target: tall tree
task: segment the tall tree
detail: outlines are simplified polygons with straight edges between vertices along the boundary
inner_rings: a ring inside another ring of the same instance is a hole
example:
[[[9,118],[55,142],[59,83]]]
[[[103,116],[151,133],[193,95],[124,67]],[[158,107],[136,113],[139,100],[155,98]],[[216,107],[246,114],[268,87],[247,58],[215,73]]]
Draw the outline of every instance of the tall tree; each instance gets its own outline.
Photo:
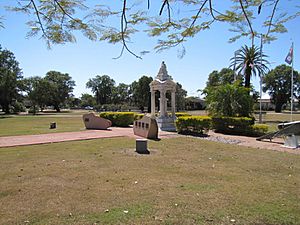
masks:
[[[238,51],[235,57],[231,58],[231,64],[230,66],[234,68],[235,67],[238,72],[244,76],[245,82],[245,86],[246,88],[250,88],[251,76],[254,75],[258,75],[262,77],[265,75],[268,69],[267,64],[269,64],[269,62],[265,59],[267,56],[261,52],[260,48],[257,47],[253,45],[254,46],[249,47],[245,45],[239,50]]]
[[[66,73],[62,73],[55,71],[49,71],[44,78],[44,82],[48,82],[48,86],[46,90],[50,93],[50,96],[48,96],[48,104],[53,106],[56,111],[59,112],[60,110],[61,105],[65,103],[72,93],[73,89],[75,85],[75,81],[73,81],[71,76],[70,75]]]
[[[203,94],[207,94],[208,93],[208,89],[217,87],[218,86],[227,84],[231,84],[235,82],[235,74],[233,70],[228,68],[224,68],[219,71],[216,70],[210,73],[208,77],[208,81],[206,82],[206,86],[202,91]],[[236,83],[238,84],[242,84],[243,80],[243,77],[240,75],[236,75]]]
[[[112,102],[115,104],[125,104],[125,103],[129,104],[130,98],[130,85],[124,84],[125,83],[120,83],[118,86],[114,87],[112,95]]]
[[[81,99],[81,106],[84,107],[90,106],[94,107],[96,105],[96,101],[95,97],[89,94],[86,93],[82,94],[82,95],[80,99]]]
[[[181,84],[177,82],[176,85],[176,89],[175,98],[177,111],[184,110],[185,108],[185,100],[187,95],[187,91],[184,89],[183,88]]]
[[[93,93],[95,94],[97,104],[107,104],[111,103],[112,99],[113,89],[115,86],[115,81],[107,75],[103,75],[103,76],[98,75],[94,78],[89,79],[86,85],[87,88],[91,88]]]
[[[84,4],[84,0],[33,0],[23,1],[18,0],[14,1],[7,1],[8,9],[27,14],[30,21],[26,21],[30,28],[28,36],[33,36],[38,35],[45,39],[49,45],[70,42],[75,42],[75,32],[80,31],[91,40],[99,40],[122,44],[121,55],[125,49],[137,57],[141,56],[131,51],[130,46],[130,39],[135,33],[146,30],[147,34],[158,39],[155,49],[158,51],[177,46],[181,46],[187,39],[195,37],[198,34],[210,29],[214,23],[226,23],[232,26],[230,30],[236,34],[229,40],[232,42],[240,38],[247,37],[251,39],[253,45],[255,38],[258,38],[263,31],[265,41],[269,42],[276,39],[276,35],[287,31],[285,24],[289,21],[298,17],[300,13],[297,7],[298,0],[289,1],[281,0],[239,0],[223,1],[201,0],[173,0],[155,1],[145,0],[132,3],[131,1],[123,0],[117,3],[113,1],[108,1],[104,4],[100,4],[96,1],[89,1],[90,8]]]
[[[275,105],[275,112],[281,112],[282,108],[283,105],[289,102],[290,102],[291,90],[291,76],[292,68],[283,64],[270,71],[264,78],[263,81],[263,91],[267,91],[271,98],[271,100]],[[294,70],[294,94],[296,98],[300,98],[300,77],[298,72]]]
[[[38,109],[37,105],[38,106],[42,109],[46,106],[48,99],[49,93],[47,92],[48,86],[48,82],[42,82],[44,81],[43,78],[35,76],[36,77],[31,77],[23,79],[24,86],[25,86],[24,90],[27,94],[27,96],[30,102],[31,102],[31,106],[33,107],[33,112],[36,113]],[[41,84],[44,83],[45,85]]]
[[[2,109],[5,113],[9,113],[9,107],[14,100],[18,97],[18,90],[19,82],[22,77],[21,69],[19,68],[19,64],[15,58],[14,54],[8,50],[2,49],[1,44],[0,46],[0,106],[1,104]]]
[[[74,109],[77,109],[81,107],[81,99],[76,97],[72,94],[67,100],[67,106]]]
[[[143,75],[138,81],[134,81],[131,85],[132,90],[132,94],[133,102],[143,111],[146,106],[148,107],[148,111],[150,111],[151,105],[150,86],[149,86],[153,79],[154,78]]]

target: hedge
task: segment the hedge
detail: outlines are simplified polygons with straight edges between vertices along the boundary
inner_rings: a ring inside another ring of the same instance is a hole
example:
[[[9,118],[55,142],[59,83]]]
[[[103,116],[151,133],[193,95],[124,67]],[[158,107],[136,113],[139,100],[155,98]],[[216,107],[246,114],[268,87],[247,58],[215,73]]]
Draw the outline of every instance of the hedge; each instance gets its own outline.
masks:
[[[186,134],[202,134],[207,133],[210,127],[211,123],[211,117],[207,116],[183,116],[177,118],[176,123],[177,132],[179,133]]]
[[[265,124],[254,124],[253,126],[252,124],[249,135],[254,136],[256,137],[261,136],[267,133],[269,129],[269,126]]]
[[[100,112],[100,117],[110,120],[112,122],[112,126],[127,127],[132,124],[134,120],[135,114],[134,112],[102,112],[101,114]]]
[[[140,113],[134,113],[134,121],[137,120],[139,120],[143,118],[146,114]]]
[[[255,120],[254,118],[246,117],[213,117],[212,120],[212,127],[215,131],[215,132],[227,134],[232,134],[250,136],[260,136],[268,132],[268,125],[260,124],[254,124]]]

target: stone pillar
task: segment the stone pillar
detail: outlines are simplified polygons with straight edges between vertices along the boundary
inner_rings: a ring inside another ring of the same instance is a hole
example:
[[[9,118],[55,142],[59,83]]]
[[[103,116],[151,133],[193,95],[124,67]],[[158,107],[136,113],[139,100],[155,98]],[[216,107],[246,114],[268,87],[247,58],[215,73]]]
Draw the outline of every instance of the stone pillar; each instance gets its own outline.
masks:
[[[160,117],[164,117],[166,112],[165,105],[166,98],[165,94],[165,90],[160,90]]]
[[[168,107],[167,106],[168,100],[169,99],[165,98],[165,111],[164,116],[167,117],[168,117]]]
[[[151,117],[154,118],[155,116],[155,91],[152,90],[151,93]]]
[[[175,102],[175,93],[176,92],[172,91],[171,96],[171,103],[172,117],[175,118],[176,107]]]

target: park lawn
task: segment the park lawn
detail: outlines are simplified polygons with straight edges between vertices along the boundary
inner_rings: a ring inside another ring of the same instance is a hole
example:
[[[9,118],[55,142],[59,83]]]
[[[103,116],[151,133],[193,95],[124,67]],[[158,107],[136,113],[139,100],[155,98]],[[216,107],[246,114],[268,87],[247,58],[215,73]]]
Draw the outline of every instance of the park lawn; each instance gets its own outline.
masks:
[[[263,116],[263,123],[267,124],[269,127],[269,131],[272,132],[277,131],[278,129],[278,124],[284,122],[290,122],[291,120],[291,116],[290,112],[277,113],[271,112],[267,112],[267,114]],[[300,115],[298,112],[294,112],[292,117],[293,121],[300,121]],[[256,115],[256,119],[258,120],[258,115]]]
[[[12,116],[0,115],[0,136],[8,136],[32,134],[38,134],[58,132],[63,132],[80,131],[85,129],[82,119],[82,115],[89,112],[82,110],[75,110],[73,111],[63,111],[60,113],[56,113],[52,111],[45,112],[35,116],[29,115],[14,115]],[[277,124],[281,122],[290,120],[290,113],[281,113],[267,112],[267,114],[263,116],[263,122],[270,126],[269,131],[273,131],[277,130]],[[197,111],[187,111],[194,115],[207,115],[207,112],[203,110],[199,110]],[[57,129],[49,129],[50,122],[57,122]],[[295,120],[300,120],[300,113],[294,113],[293,118]]]
[[[102,139],[7,148],[0,148],[0,224],[77,224],[205,224],[277,224],[300,225],[300,155],[244,147],[212,142],[190,137],[182,137],[148,142],[151,155],[138,155],[134,153],[135,139],[125,138]]]
[[[290,121],[291,117],[291,116],[290,112],[279,113],[271,112],[267,112],[267,113],[264,119],[267,122],[279,122]],[[294,112],[292,116],[294,122],[295,121],[299,121],[300,119],[300,113],[298,112]]]
[[[32,116],[28,115],[24,116],[0,116],[0,136],[8,136],[21,135],[38,134],[60,132],[80,131],[85,129],[85,127],[81,116],[74,116],[71,114],[62,114],[58,116],[56,115],[46,115]],[[49,129],[50,123],[52,122],[56,122],[57,128],[55,129]]]

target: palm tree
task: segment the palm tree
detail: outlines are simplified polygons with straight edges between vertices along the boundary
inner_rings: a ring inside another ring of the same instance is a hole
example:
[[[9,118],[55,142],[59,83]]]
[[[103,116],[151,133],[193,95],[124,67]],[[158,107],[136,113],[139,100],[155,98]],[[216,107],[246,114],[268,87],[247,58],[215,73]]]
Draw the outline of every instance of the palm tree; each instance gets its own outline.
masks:
[[[245,45],[241,49],[237,51],[236,55],[232,58],[230,59],[231,63],[230,67],[235,68],[238,72],[239,74],[243,74],[245,78],[245,85],[243,85],[247,88],[250,88],[250,84],[251,74],[255,75],[264,76],[268,70],[268,67],[265,65],[270,63],[264,58],[268,57],[265,54],[261,53],[260,48],[255,46],[249,47]]]

